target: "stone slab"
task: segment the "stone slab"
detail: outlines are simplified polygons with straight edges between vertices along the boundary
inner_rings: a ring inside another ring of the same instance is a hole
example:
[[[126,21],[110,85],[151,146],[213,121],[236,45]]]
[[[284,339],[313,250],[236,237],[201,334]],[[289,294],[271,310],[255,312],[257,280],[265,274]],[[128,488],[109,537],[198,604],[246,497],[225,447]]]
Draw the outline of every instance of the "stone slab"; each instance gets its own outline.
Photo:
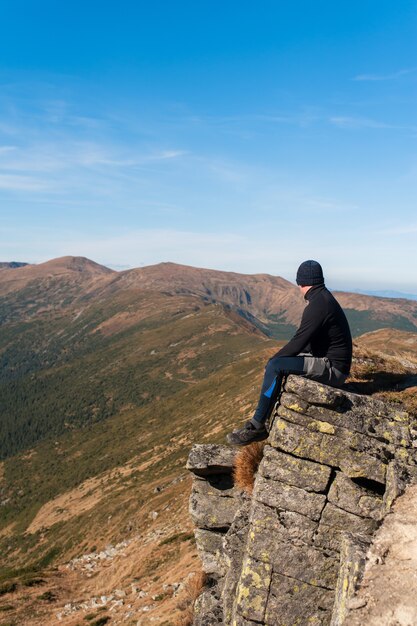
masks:
[[[209,530],[196,528],[194,532],[196,541],[197,550],[202,563],[202,569],[206,574],[220,576],[225,574],[225,564],[223,556],[223,545],[224,533],[217,532]]]
[[[331,471],[330,467],[292,456],[279,451],[267,445],[264,449],[264,456],[260,464],[258,472],[264,477],[283,482],[287,484],[301,488],[307,491],[324,492],[328,484]]]
[[[285,385],[285,391],[292,392],[310,404],[322,405],[334,408],[340,406],[346,402],[346,396],[354,395],[317,382],[299,376],[291,375],[287,378]]]
[[[382,496],[378,495],[367,489],[356,484],[349,477],[338,471],[329,491],[328,496],[328,500],[340,508],[362,517],[368,517],[379,521],[384,513],[384,505]]]
[[[222,609],[218,586],[216,583],[214,586],[204,588],[200,595],[197,598],[194,604],[193,626],[212,626],[215,624],[222,625]]]
[[[348,477],[362,477],[371,479],[381,483],[385,483],[386,464],[368,454],[349,449],[349,445],[343,440],[326,433],[311,431],[298,424],[291,423],[281,417],[275,420],[269,439],[269,444],[278,449],[296,456],[341,469]]]
[[[283,483],[279,481],[268,479],[261,476],[257,476],[253,493],[253,498],[257,501],[278,509],[295,512],[304,515],[313,520],[318,520],[320,516],[326,501],[326,495],[308,492],[303,489]]]
[[[378,526],[378,522],[374,519],[361,517],[352,513],[343,510],[328,502],[324,508],[317,533],[314,539],[314,544],[319,547],[324,548],[328,548],[335,551],[339,551],[343,532],[348,531],[366,536],[371,536],[375,531]]]
[[[342,537],[340,557],[340,569],[335,594],[335,599],[330,626],[342,626],[348,613],[348,605],[349,601],[355,594],[358,585],[362,577],[365,565],[366,553],[370,543],[369,539],[353,535],[350,533],[344,533]]]
[[[386,462],[393,458],[395,453],[395,447],[387,441],[381,441],[380,439],[369,437],[368,435],[352,431],[344,427],[336,426],[326,421],[319,420],[294,411],[283,406],[278,407],[278,415],[288,421],[302,426],[314,432],[318,432],[334,436],[348,443],[350,449],[367,453],[379,459],[383,462]]]
[[[267,563],[261,562],[246,556],[243,562],[240,579],[238,585],[236,603],[236,612],[247,619],[262,622],[264,619],[266,606],[267,604],[272,574],[272,567]]]
[[[234,486],[233,478],[231,474],[218,474],[216,475],[209,475],[204,478],[198,477],[194,477],[192,486],[195,492],[200,494],[203,497],[240,497],[241,490]]]
[[[265,623],[269,626],[283,626],[309,624],[319,626],[328,626],[334,599],[334,592],[307,584],[295,579],[273,573],[265,617]]]
[[[324,385],[318,385],[306,378],[290,376],[285,386],[287,392],[282,394],[280,402],[283,406],[330,423],[336,426],[340,426],[379,439],[383,438],[386,442],[405,447],[410,445],[410,418],[408,414],[379,399],[362,395],[334,389]]]
[[[279,559],[271,563],[274,572],[309,584],[315,586],[330,589],[334,589],[336,584],[339,567],[339,556],[311,546],[302,546],[286,543],[278,543],[274,548],[274,554],[279,555]]]
[[[279,563],[282,557],[282,543],[301,546],[312,544],[314,535],[318,527],[317,523],[300,514],[288,511],[279,511],[259,503],[254,503],[251,512],[246,550],[251,557],[272,564]]]
[[[239,579],[241,566],[246,545],[247,537],[249,526],[249,513],[251,505],[251,500],[247,498],[238,510],[233,521],[231,526],[224,537],[223,545],[224,549],[223,557],[226,565],[226,572],[222,589],[223,617],[225,625],[230,625],[232,622],[234,603],[235,605],[236,590]]]
[[[199,528],[212,529],[222,529],[230,527],[240,503],[237,498],[213,495],[202,494],[200,485],[196,486],[193,484],[189,501],[189,512],[194,524]]]
[[[227,473],[231,473],[233,469],[234,458],[236,454],[236,449],[224,445],[212,444],[196,444],[191,447],[188,459],[186,464],[186,468],[195,474],[201,476],[206,476],[212,474]]]

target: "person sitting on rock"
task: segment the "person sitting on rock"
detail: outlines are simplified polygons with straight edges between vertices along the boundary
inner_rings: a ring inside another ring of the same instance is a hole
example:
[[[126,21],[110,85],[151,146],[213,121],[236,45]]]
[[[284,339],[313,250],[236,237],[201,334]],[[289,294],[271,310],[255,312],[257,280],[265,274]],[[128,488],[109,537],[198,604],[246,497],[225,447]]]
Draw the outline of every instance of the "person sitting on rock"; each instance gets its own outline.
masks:
[[[245,445],[268,438],[268,433],[265,424],[276,402],[284,375],[297,374],[334,387],[342,386],[350,372],[352,357],[352,340],[348,322],[341,307],[330,291],[325,287],[322,266],[317,261],[309,260],[301,264],[297,272],[296,281],[307,303],[300,325],[292,339],[267,362],[259,401],[253,417],[240,428],[227,435],[228,444]]]

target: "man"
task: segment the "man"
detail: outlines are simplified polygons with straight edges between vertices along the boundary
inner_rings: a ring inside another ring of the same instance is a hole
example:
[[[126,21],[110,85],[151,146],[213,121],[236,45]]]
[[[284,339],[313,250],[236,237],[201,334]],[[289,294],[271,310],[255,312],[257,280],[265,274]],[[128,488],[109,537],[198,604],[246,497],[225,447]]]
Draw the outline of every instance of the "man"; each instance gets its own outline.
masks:
[[[253,417],[240,428],[227,435],[227,442],[236,445],[246,445],[255,441],[260,441],[268,437],[265,423],[273,408],[280,390],[283,376],[287,374],[298,374],[334,387],[341,386],[349,374],[352,357],[352,338],[346,317],[342,309],[332,294],[325,286],[322,268],[318,262],[309,260],[302,263],[298,269],[296,280],[307,303],[300,325],[292,339],[267,362],[259,401]]]

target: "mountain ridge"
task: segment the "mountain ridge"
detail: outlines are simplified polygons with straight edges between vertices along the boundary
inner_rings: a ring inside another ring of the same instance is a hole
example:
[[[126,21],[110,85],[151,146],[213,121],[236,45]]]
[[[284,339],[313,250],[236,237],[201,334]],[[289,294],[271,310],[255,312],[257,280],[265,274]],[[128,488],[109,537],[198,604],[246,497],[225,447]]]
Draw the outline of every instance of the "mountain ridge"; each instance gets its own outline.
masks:
[[[14,297],[20,315],[24,316],[24,300],[33,301],[32,311],[50,311],[52,306],[55,311],[93,301],[100,302],[110,297],[123,299],[126,292],[153,291],[172,295],[195,296],[206,302],[217,303],[232,308],[266,334],[277,339],[288,339],[294,332],[299,322],[305,305],[297,287],[282,277],[265,274],[244,274],[196,267],[167,262],[121,271],[112,270],[83,257],[61,257],[42,264],[2,270],[0,274],[0,308],[2,296]],[[410,331],[417,329],[417,302],[410,300],[385,298],[341,291],[333,292],[346,312],[354,334],[357,335],[383,327],[395,327],[401,330]]]

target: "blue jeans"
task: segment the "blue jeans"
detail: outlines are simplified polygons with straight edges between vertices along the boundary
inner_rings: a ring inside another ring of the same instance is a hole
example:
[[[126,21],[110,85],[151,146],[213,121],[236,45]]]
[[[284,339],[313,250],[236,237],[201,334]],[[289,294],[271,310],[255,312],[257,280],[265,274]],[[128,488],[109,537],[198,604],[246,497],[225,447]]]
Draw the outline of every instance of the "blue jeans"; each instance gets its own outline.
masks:
[[[280,390],[283,376],[290,374],[298,374],[325,384],[336,387],[341,386],[345,381],[347,376],[332,366],[327,357],[316,357],[306,354],[289,357],[282,357],[274,356],[267,362],[258,405],[253,416],[251,421],[259,428],[269,416],[276,402],[278,394]]]

